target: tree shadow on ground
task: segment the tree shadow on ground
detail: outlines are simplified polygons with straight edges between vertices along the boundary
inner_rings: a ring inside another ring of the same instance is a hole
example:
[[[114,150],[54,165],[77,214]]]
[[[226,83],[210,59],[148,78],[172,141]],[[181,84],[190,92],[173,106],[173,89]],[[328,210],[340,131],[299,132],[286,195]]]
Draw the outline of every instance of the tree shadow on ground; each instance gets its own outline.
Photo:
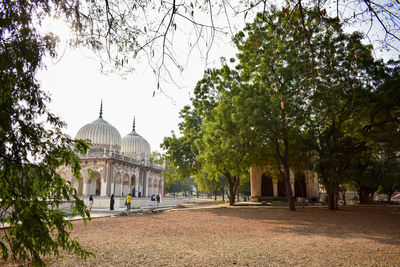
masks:
[[[385,244],[394,245],[400,245],[400,207],[346,207],[336,211],[331,211],[326,208],[299,208],[294,212],[284,208],[280,209],[272,208],[227,207],[206,210],[220,217],[238,218],[246,220],[249,227],[256,227],[260,230],[289,234],[293,234],[306,236],[319,235],[334,238],[346,239],[353,238],[360,238],[372,240]],[[251,223],[256,221],[255,225]]]

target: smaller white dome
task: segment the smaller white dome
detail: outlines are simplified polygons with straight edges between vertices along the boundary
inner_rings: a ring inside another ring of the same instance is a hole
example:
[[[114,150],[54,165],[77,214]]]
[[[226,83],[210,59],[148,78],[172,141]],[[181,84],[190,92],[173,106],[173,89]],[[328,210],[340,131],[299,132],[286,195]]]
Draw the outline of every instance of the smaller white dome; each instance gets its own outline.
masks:
[[[149,143],[141,136],[135,131],[135,123],[134,121],[132,133],[130,133],[126,136],[122,138],[121,143],[121,154],[130,157],[140,160],[142,159],[149,160],[151,152],[151,148]]]

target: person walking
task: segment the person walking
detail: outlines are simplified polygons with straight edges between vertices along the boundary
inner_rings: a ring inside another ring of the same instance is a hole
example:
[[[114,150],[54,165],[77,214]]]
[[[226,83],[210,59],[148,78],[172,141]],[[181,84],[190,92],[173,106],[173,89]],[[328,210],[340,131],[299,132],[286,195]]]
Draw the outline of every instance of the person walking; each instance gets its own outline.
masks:
[[[138,186],[138,197],[140,198],[142,193],[142,189],[141,186]]]
[[[156,196],[156,205],[158,209],[158,205],[160,204],[160,196],[158,193]]]
[[[114,202],[115,202],[114,198],[114,194],[112,194],[110,198],[110,210],[114,210]]]
[[[89,208],[90,212],[93,206],[94,200],[93,201],[93,197],[94,196],[90,195],[89,200]]]
[[[132,197],[129,193],[126,197],[126,201],[127,211],[130,211],[131,207],[131,203]]]

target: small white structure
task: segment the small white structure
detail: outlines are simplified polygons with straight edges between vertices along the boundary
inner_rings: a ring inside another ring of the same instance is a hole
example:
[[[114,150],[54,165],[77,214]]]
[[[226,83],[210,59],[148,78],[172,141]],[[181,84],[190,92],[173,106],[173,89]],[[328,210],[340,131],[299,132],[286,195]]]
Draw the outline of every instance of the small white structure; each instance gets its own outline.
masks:
[[[278,178],[273,176],[274,173],[271,166],[252,166],[250,169],[251,193],[251,201],[255,202],[259,202],[263,200],[268,200],[286,197],[284,182]],[[317,173],[310,171],[305,171],[296,175],[290,169],[290,182],[292,191],[294,197],[308,198],[317,197],[319,196],[319,186]]]
[[[87,196],[91,195],[96,196],[125,196],[134,192],[138,197],[138,189],[140,186],[142,196],[149,196],[153,194],[164,193],[164,178],[162,174],[164,167],[160,165],[154,164],[150,161],[151,148],[148,142],[135,131],[135,119],[134,119],[132,132],[122,139],[117,129],[103,119],[102,114],[102,105],[101,105],[99,118],[96,120],[83,126],[77,133],[76,138],[79,139],[90,140],[92,144],[87,155],[80,155],[81,160],[83,178],[78,182],[72,174],[70,167],[66,166],[59,168],[58,173],[65,179],[71,182],[72,186],[78,191],[78,195],[83,196]],[[93,171],[95,177],[90,177],[88,169]]]

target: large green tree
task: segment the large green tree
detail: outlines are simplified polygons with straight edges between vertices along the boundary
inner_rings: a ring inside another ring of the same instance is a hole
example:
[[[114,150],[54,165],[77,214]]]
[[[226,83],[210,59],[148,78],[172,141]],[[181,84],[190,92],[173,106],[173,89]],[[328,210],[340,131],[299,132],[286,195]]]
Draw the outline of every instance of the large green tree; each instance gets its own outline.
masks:
[[[290,183],[290,168],[298,172],[314,166],[328,194],[329,206],[332,210],[337,208],[336,196],[341,184],[346,182],[346,172],[356,155],[367,149],[369,143],[374,143],[380,129],[387,134],[389,124],[392,138],[398,134],[398,109],[387,101],[382,104],[379,94],[391,95],[379,87],[388,79],[392,81],[387,87],[394,88],[393,83],[397,76],[395,67],[391,77],[381,62],[375,60],[371,55],[372,47],[361,44],[362,37],[359,33],[345,34],[337,20],[320,13],[319,9],[307,10],[298,5],[289,6],[281,11],[276,9],[259,14],[253,23],[249,25],[233,39],[239,48],[238,61],[235,72],[225,65],[219,70],[208,70],[195,89],[195,96],[192,100],[194,111],[201,119],[200,135],[196,140],[198,156],[203,167],[215,172],[227,169],[235,172],[235,168],[246,169],[242,166],[271,164],[273,161],[285,185],[290,208],[295,210]],[[382,140],[388,139],[388,135],[380,134]],[[228,158],[234,153],[234,157]]]
[[[370,164],[365,165],[370,160],[354,162],[359,154],[364,151],[370,150],[376,140],[373,136],[365,135],[365,128],[369,125],[377,125],[370,121],[372,113],[371,109],[377,101],[373,94],[385,80],[387,76],[382,62],[376,61],[372,55],[372,46],[362,45],[362,36],[358,33],[346,34],[337,26],[329,36],[325,35],[315,40],[313,46],[319,63],[316,69],[319,78],[316,82],[316,89],[312,95],[312,116],[307,124],[307,128],[310,138],[310,143],[313,151],[317,154],[316,167],[321,181],[324,185],[328,195],[329,209],[337,209],[337,196],[340,189],[340,185],[346,182],[346,171],[351,167],[358,166],[358,173],[363,171]],[[358,179],[363,176],[358,175]]]
[[[235,117],[245,135],[249,136],[253,144],[257,144],[258,150],[262,149],[264,153],[255,151],[258,156],[252,163],[262,163],[276,166],[281,178],[285,185],[285,190],[290,209],[295,210],[293,195],[290,183],[290,158],[294,158],[291,148],[302,135],[302,128],[309,116],[310,89],[312,88],[313,78],[312,71],[315,67],[315,63],[312,59],[314,55],[309,43],[309,38],[304,37],[303,26],[308,30],[313,27],[317,28],[314,21],[319,16],[312,16],[313,13],[303,12],[294,6],[293,10],[281,11],[274,9],[267,13],[259,14],[252,24],[248,24],[244,30],[238,34],[235,40],[240,51],[238,55],[239,61],[237,68],[241,73],[242,79],[247,81],[247,87],[243,86],[241,90],[234,99],[235,111]],[[302,24],[302,17],[306,18]]]
[[[220,70],[211,70],[205,74],[210,79],[203,79],[201,83],[209,90],[209,94],[213,93],[218,95],[219,100],[215,106],[206,116],[202,124],[202,138],[197,140],[196,144],[199,150],[199,154],[198,158],[202,163],[204,169],[211,176],[218,176],[222,175],[226,178],[229,188],[229,204],[233,205],[235,201],[235,196],[237,195],[239,186],[248,172],[250,167],[249,156],[249,144],[248,139],[239,134],[241,130],[239,125],[233,120],[234,108],[232,99],[243,86],[237,72],[232,70],[225,64]]]
[[[204,120],[208,117],[219,101],[220,97],[215,84],[211,82],[213,75],[212,70],[207,70],[203,78],[197,84],[194,90],[194,97],[191,99],[192,105],[185,106],[180,112],[180,117],[182,120],[179,125],[179,137],[174,133],[169,137],[165,137],[161,146],[166,150],[165,156],[171,164],[170,165],[176,180],[183,180],[192,176],[203,190],[207,189],[213,192],[220,191],[222,186],[219,174],[210,174],[205,171],[204,165],[204,161],[200,160],[199,155],[201,146],[195,143],[201,141],[204,133],[202,126]]]
[[[329,209],[337,209],[337,193],[341,184],[345,182],[345,173],[355,156],[366,149],[369,142],[373,144],[375,136],[366,136],[365,128],[382,129],[385,134],[389,124],[392,138],[398,133],[398,110],[396,105],[385,103],[385,108],[376,108],[381,102],[375,93],[387,79],[392,80],[383,64],[372,57],[372,46],[362,44],[362,35],[358,33],[345,34],[338,19],[329,17],[323,14],[316,8],[309,10],[299,5],[289,5],[281,11],[275,9],[258,15],[252,24],[248,24],[244,30],[238,34],[235,40],[240,51],[238,68],[242,81],[247,79],[248,87],[244,86],[236,97],[235,108],[235,118],[247,136],[265,150],[273,153],[262,155],[265,161],[272,156],[276,159],[279,172],[285,185],[290,207],[294,209],[290,184],[290,161],[296,162],[296,155],[303,147],[306,164],[292,164],[298,168],[304,168],[313,164],[319,175],[320,181],[327,190]],[[371,103],[375,103],[375,108],[371,111]],[[388,139],[387,134],[381,137]]]
[[[45,35],[35,29],[36,22],[55,10],[64,12],[73,6],[74,2],[67,3],[63,1],[4,1],[0,3],[1,15],[0,63],[0,207],[2,230],[0,237],[0,246],[3,260],[13,259],[18,262],[27,263],[37,266],[44,265],[43,256],[48,255],[59,256],[61,251],[73,252],[84,258],[90,255],[76,240],[70,237],[71,223],[67,218],[67,214],[59,210],[58,206],[66,200],[74,201],[73,214],[79,214],[85,219],[89,218],[89,212],[82,200],[78,198],[76,190],[56,172],[59,166],[70,165],[73,173],[77,179],[81,178],[79,157],[75,153],[85,153],[88,147],[86,142],[72,140],[61,132],[65,124],[56,116],[48,111],[46,105],[50,99],[39,87],[35,74],[41,66],[44,55],[55,56],[56,38],[50,34]]]

